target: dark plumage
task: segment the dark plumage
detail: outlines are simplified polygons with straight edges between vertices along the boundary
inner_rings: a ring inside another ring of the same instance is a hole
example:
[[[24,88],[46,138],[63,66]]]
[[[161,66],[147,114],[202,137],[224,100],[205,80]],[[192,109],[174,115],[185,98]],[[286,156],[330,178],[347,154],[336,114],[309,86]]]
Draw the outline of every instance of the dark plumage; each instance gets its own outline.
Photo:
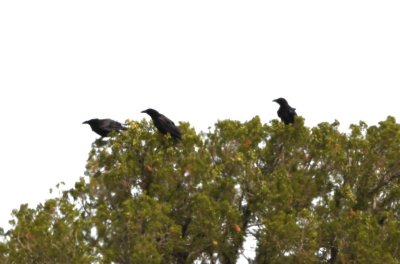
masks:
[[[87,121],[83,122],[83,124],[89,124],[92,130],[98,134],[102,137],[107,137],[111,131],[127,130],[127,128],[122,126],[122,124],[116,121],[109,119],[99,119],[95,118],[97,119],[91,119]]]
[[[142,111],[142,113],[146,113],[152,118],[153,122],[156,127],[162,134],[166,134],[169,133],[173,138],[177,139],[181,139],[181,134],[178,128],[178,127],[175,126],[174,122],[169,119],[165,116],[161,114],[157,111],[151,108],[146,110]]]
[[[293,124],[295,119],[296,114],[295,110],[297,109],[291,107],[286,100],[287,99],[282,98],[278,98],[278,99],[273,100],[273,102],[279,103],[280,107],[277,112],[277,113],[280,118],[286,125],[290,123]]]

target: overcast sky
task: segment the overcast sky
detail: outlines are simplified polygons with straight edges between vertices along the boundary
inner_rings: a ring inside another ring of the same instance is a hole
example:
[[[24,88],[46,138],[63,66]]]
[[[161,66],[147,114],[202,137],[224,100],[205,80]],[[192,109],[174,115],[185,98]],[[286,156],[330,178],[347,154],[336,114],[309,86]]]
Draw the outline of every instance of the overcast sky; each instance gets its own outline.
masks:
[[[2,141],[0,152],[0,226],[6,227],[12,209],[27,201],[32,207],[50,197],[48,190],[63,180],[69,187],[82,176],[91,144],[97,137],[83,121],[93,118],[111,118],[119,120],[149,118],[139,112],[152,106],[176,122],[189,121],[197,130],[205,130],[219,119],[229,118],[244,121],[258,114],[265,123],[276,117],[277,105],[271,101],[278,97],[285,97],[306,120],[306,125],[313,126],[321,122],[339,120],[343,129],[363,119],[371,126],[391,115],[399,118],[400,60],[400,1],[323,1],[319,0],[311,1],[118,1],[50,1],[0,1],[0,137]]]

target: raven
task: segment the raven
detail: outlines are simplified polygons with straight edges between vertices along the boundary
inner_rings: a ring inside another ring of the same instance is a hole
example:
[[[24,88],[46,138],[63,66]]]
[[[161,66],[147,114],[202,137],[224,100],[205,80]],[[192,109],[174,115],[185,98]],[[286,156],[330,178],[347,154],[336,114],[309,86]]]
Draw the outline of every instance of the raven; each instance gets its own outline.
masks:
[[[294,120],[296,115],[295,108],[292,108],[284,98],[279,98],[272,101],[275,102],[279,104],[280,106],[280,107],[277,112],[277,113],[280,118],[286,125],[290,123],[294,124]]]
[[[87,121],[83,122],[83,124],[89,124],[91,128],[94,132],[98,134],[102,137],[107,137],[111,131],[127,130],[127,128],[122,126],[122,124],[116,121],[109,119],[99,119],[95,118],[97,119],[91,119]]]
[[[162,134],[166,134],[168,133],[175,139],[181,139],[181,134],[178,128],[178,127],[175,126],[174,122],[169,119],[165,116],[161,114],[157,111],[153,109],[149,108],[149,109],[142,111],[142,113],[146,113],[152,118],[153,122],[156,127]]]

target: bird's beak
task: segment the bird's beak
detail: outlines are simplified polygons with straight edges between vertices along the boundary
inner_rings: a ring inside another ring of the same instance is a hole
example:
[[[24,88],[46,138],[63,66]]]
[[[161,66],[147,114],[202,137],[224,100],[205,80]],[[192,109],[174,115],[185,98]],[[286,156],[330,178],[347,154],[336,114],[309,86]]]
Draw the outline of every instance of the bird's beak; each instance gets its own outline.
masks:
[[[88,121],[85,121],[81,124],[88,124]]]
[[[271,102],[277,102],[277,99],[275,99]]]
[[[144,111],[141,111],[141,113],[146,113],[146,110],[142,110]]]

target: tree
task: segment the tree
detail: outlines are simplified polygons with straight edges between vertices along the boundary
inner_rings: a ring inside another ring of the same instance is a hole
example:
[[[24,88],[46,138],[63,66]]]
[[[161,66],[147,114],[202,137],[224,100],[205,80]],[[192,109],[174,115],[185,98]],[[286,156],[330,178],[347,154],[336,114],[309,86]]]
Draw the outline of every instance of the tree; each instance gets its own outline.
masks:
[[[339,122],[321,124],[312,128],[305,127],[302,118],[298,117],[292,126],[274,120],[269,124],[263,124],[257,116],[247,122],[226,120],[217,122],[213,131],[198,133],[186,123],[181,123],[182,141],[176,142],[171,137],[158,134],[153,125],[145,121],[127,123],[128,131],[112,135],[108,141],[95,140],[88,158],[85,175],[69,190],[63,191],[60,197],[49,200],[33,209],[25,205],[13,211],[12,228],[6,233],[0,232],[4,239],[0,246],[0,263],[137,263],[236,263],[243,250],[243,244],[247,236],[254,236],[257,242],[254,263],[400,263],[400,162],[400,125],[391,117],[375,126],[368,126],[362,122],[352,126],[349,133],[339,132]]]

